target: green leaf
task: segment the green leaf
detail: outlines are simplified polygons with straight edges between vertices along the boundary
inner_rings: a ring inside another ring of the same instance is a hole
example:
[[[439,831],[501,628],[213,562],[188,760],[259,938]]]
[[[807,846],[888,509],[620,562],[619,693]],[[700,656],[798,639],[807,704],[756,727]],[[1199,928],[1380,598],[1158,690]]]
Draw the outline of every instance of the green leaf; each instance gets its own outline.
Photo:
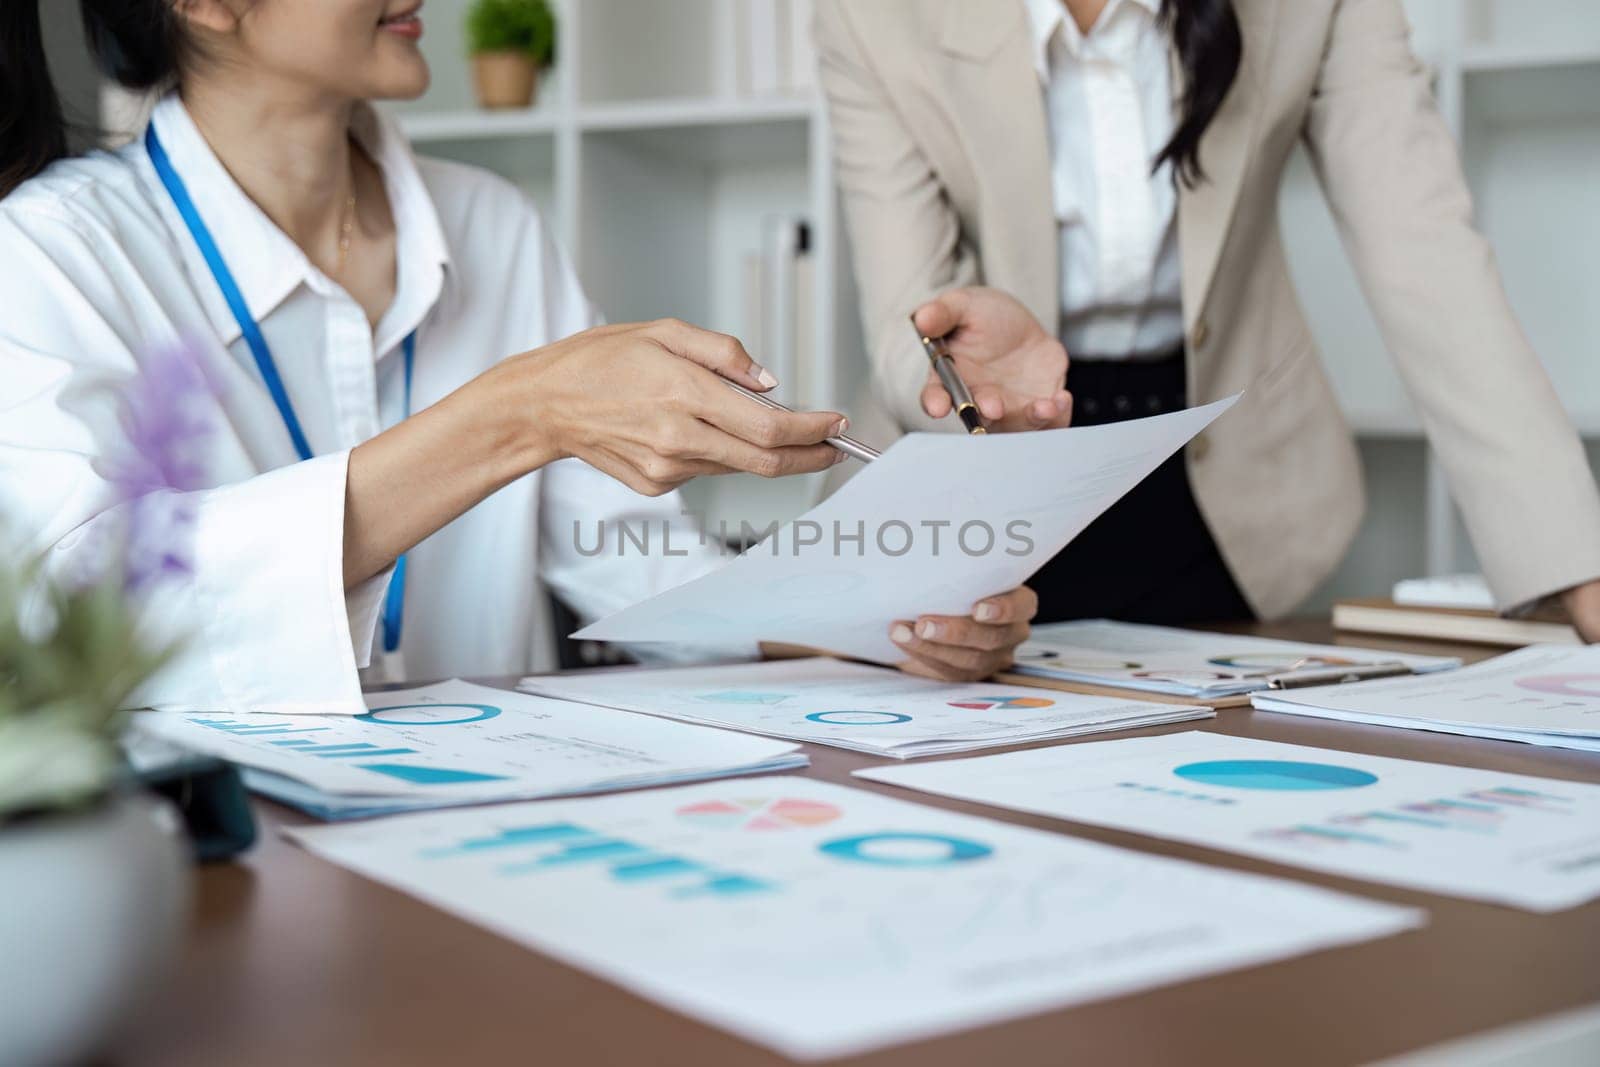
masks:
[[[477,0],[467,13],[466,26],[469,49],[473,54],[492,51],[519,51],[530,55],[539,66],[548,66],[554,62],[556,51],[557,23],[554,13],[546,0]]]

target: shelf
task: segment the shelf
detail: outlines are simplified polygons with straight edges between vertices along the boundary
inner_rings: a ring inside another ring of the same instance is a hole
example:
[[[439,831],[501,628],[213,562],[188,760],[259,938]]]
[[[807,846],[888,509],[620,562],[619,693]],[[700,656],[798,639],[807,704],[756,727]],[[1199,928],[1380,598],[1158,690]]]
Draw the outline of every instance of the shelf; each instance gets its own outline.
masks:
[[[600,132],[643,132],[692,128],[733,128],[742,126],[783,125],[808,122],[818,113],[819,103],[812,98],[774,97],[766,98],[675,99],[586,105],[571,117],[552,107],[498,111],[471,109],[397,112],[397,117],[408,138],[415,143],[509,139],[552,134],[568,120],[580,130]]]
[[[580,112],[577,124],[589,143],[607,141],[641,157],[640,165],[670,165],[708,173],[731,170],[807,168],[815,104],[807,99],[670,100],[645,104],[593,105]]]
[[[432,112],[411,112],[398,114],[398,119],[405,134],[412,142],[487,140],[551,134],[558,125],[558,113],[551,108],[494,111],[473,109]]]
[[[1586,43],[1567,46],[1530,46],[1483,44],[1467,45],[1462,53],[1461,66],[1464,73],[1502,72],[1595,64],[1600,66],[1600,44]]]
[[[600,131],[652,130],[699,126],[730,126],[762,123],[808,121],[818,112],[817,100],[807,97],[749,97],[669,99],[585,105],[578,113],[577,122],[580,129]]]

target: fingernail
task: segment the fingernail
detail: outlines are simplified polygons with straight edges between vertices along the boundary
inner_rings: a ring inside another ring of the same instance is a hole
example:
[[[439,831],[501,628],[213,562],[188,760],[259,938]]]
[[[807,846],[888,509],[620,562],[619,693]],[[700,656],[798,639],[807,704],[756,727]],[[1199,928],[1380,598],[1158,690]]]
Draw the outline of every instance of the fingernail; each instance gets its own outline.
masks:
[[[762,387],[769,389],[773,388],[778,385],[778,381],[769,370],[758,365],[753,365],[753,371],[757,380]]]
[[[844,462],[848,457],[843,451],[837,451],[832,461],[834,465]]]
[[[978,605],[974,613],[974,617],[977,621],[984,622],[989,622],[996,621],[1000,615],[1000,611],[995,605],[985,602]]]
[[[903,624],[897,624],[892,628],[891,635],[892,640],[902,644],[910,641],[913,636],[911,629],[907,626]]]
[[[849,421],[845,418],[841,418],[835,425],[831,436],[836,437],[843,436],[849,428]]]
[[[939,624],[929,621],[925,621],[919,626],[920,636],[926,639],[935,639],[940,635],[941,627]]]

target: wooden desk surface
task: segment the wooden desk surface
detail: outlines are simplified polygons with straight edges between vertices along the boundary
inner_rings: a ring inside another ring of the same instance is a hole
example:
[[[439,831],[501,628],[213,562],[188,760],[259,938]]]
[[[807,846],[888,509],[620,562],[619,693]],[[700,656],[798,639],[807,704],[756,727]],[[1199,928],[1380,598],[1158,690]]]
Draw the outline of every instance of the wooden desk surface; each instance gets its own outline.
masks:
[[[507,1063],[600,1064],[766,1065],[786,1060],[667,1010],[287,845],[274,831],[303,817],[263,802],[261,843],[242,863],[206,868],[199,874],[195,923],[179,972],[112,1056],[114,1064],[213,1067]],[[1600,902],[1548,916],[1323,875],[1217,851],[919,795],[917,801],[1141,850],[1272,875],[1428,909],[1431,921],[1419,931],[892,1049],[847,1062],[882,1067],[1054,1064],[1351,1064],[1600,1001]],[[1225,709],[1199,729],[1365,753],[1600,783],[1600,755],[1260,713]],[[849,778],[849,771],[883,761],[835,749],[807,746],[813,766],[798,773],[906,797],[906,793]],[[1340,643],[1483,658],[1491,649],[1351,637]],[[1326,624],[1300,622],[1239,629],[1302,640],[1332,641]],[[1143,732],[1194,728],[1193,723]]]

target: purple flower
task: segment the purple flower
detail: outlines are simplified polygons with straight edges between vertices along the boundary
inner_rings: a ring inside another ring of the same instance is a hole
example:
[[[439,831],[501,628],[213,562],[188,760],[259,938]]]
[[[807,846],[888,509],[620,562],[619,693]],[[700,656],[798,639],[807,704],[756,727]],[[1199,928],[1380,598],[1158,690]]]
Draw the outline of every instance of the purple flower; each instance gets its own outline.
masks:
[[[192,502],[183,494],[207,487],[205,453],[220,390],[207,375],[197,346],[182,341],[150,350],[125,393],[122,408],[125,449],[110,459],[109,480],[125,515],[123,583],[127,592],[137,592],[164,578],[190,574],[194,518]]]

